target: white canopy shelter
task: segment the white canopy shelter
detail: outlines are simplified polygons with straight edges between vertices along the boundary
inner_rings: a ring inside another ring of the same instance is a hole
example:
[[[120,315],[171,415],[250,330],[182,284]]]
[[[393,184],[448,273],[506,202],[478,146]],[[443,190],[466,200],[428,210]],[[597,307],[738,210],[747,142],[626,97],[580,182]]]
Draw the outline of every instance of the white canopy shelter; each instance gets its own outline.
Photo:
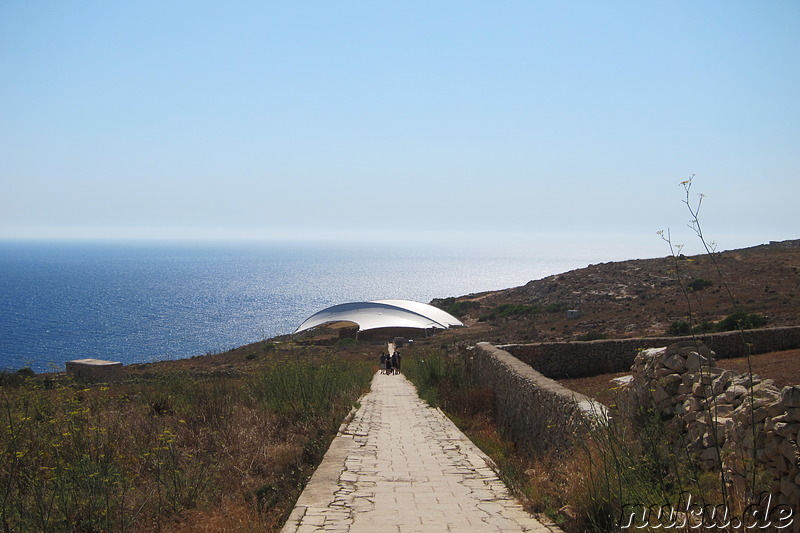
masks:
[[[465,326],[462,322],[448,313],[431,305],[408,300],[379,300],[367,302],[357,302],[341,304],[330,307],[316,313],[304,321],[294,333],[298,333],[321,325],[338,322],[353,322],[359,327],[359,331],[390,327],[401,327],[425,329],[430,328],[447,329],[453,326]]]

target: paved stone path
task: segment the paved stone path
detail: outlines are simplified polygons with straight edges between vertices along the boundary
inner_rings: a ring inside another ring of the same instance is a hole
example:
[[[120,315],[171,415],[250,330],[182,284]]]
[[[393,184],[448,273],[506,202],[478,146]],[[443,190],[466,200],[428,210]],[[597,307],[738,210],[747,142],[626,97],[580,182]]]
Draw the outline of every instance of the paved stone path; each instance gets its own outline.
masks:
[[[544,525],[527,513],[511,495],[487,462],[488,458],[470,442],[440,410],[431,408],[420,400],[413,385],[402,375],[391,376],[375,374],[370,392],[362,400],[361,406],[335,439],[299,500],[281,533],[331,532],[373,533],[507,531],[558,532],[558,527]]]

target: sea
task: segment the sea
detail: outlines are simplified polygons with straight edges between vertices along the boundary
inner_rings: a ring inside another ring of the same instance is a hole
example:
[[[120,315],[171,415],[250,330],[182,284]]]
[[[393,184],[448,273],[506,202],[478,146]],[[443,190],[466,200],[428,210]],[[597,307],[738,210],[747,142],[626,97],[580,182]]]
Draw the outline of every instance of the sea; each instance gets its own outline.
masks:
[[[37,372],[62,371],[67,360],[90,358],[118,361],[128,364],[175,359],[214,353],[292,332],[309,316],[329,306],[345,302],[381,299],[408,299],[422,302],[518,286],[533,280],[606,260],[599,250],[564,249],[556,251],[529,246],[508,247],[501,250],[483,246],[308,242],[194,242],[18,241],[0,241],[0,369],[13,370],[28,367]]]

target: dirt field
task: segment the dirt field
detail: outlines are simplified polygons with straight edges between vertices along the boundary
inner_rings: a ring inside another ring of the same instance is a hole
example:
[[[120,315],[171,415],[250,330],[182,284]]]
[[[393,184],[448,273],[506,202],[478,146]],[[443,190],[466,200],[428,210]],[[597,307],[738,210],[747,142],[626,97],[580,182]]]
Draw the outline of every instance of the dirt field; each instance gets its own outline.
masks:
[[[774,380],[776,386],[781,388],[788,385],[795,385],[800,384],[800,349],[790,350],[757,355],[751,357],[752,373]],[[746,358],[738,358],[716,361],[719,367],[733,370],[744,373],[749,370]]]

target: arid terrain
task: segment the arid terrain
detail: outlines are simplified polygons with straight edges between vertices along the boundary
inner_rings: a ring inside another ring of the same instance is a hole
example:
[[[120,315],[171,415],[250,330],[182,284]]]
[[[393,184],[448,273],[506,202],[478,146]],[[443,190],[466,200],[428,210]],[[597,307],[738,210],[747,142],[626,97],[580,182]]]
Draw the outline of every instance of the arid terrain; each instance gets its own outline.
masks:
[[[578,340],[588,335],[592,338],[615,338],[663,336],[673,322],[688,319],[690,311],[695,324],[705,321],[716,322],[735,312],[754,313],[766,318],[766,325],[771,327],[800,325],[800,240],[792,240],[719,253],[715,256],[670,257],[599,264],[530,282],[521,287],[460,297],[457,301],[475,302],[461,318],[469,327],[465,329],[449,331],[439,336],[504,343]],[[749,362],[743,358],[718,360],[719,366],[745,373],[751,364],[754,373],[774,380],[778,386],[800,384],[800,348],[755,356]],[[626,373],[562,380],[564,386],[594,397],[606,404],[614,403],[614,384],[610,380]],[[540,308],[539,312],[512,314],[502,318],[483,319],[500,305],[530,306]],[[568,318],[566,310],[578,310],[578,318]],[[692,282],[699,290],[688,289]]]
[[[800,325],[800,239],[717,253],[713,259],[707,256],[670,257],[602,263],[532,281],[523,286],[431,302],[452,311],[469,326],[448,330],[422,342],[435,346],[456,342],[487,341],[497,343],[572,341],[584,338],[621,338],[641,336],[663,336],[674,321],[686,320],[691,310],[694,323],[719,320],[737,311],[757,314],[766,318],[766,327]],[[166,369],[177,369],[202,373],[235,373],[248,367],[254,359],[269,358],[270,349],[293,350],[300,355],[317,343],[331,345],[338,340],[337,331],[324,329],[303,337],[302,347],[295,336],[288,335],[241,347],[225,353],[181,360],[129,366],[126,373],[148,373]],[[768,377],[783,376],[800,381],[796,361],[797,351],[788,351],[772,357],[770,364],[755,371]],[[370,356],[377,351],[376,344],[366,343],[352,350]],[[504,307],[519,311],[498,316],[497,309]],[[577,318],[568,318],[568,310],[578,310]],[[698,290],[680,290],[694,283]]]
[[[669,257],[597,264],[530,282],[520,287],[459,297],[456,302],[474,302],[465,306],[466,310],[460,317],[469,327],[465,329],[449,331],[443,336],[494,341],[505,343],[579,340],[580,336],[615,338],[664,335],[674,321],[687,319],[691,311],[694,323],[705,321],[716,322],[735,312],[755,313],[767,318],[766,326],[774,327],[800,324],[800,240],[791,240],[737,250],[719,252],[713,259],[709,256]],[[503,304],[517,305],[522,312],[486,319],[494,309]],[[577,310],[578,318],[567,318],[567,310]],[[688,288],[693,283],[697,290]]]
[[[18,498],[6,508],[20,511],[9,519],[15,524],[38,523],[36,530],[49,530],[51,523],[82,524],[81,530],[119,529],[111,523],[121,517],[128,531],[212,531],[253,529],[278,531],[352,403],[367,389],[389,334],[353,339],[332,327],[305,335],[273,338],[217,354],[126,367],[124,383],[112,386],[75,384],[66,376],[6,374],[5,385],[15,392],[4,396],[6,417],[19,422],[6,440],[6,487],[21,487],[35,478],[45,497],[25,490],[6,491]],[[534,281],[520,287],[433,301],[462,318],[469,327],[456,328],[426,337],[414,331],[415,345],[407,354],[403,372],[413,376],[415,353],[441,360],[456,352],[446,349],[454,343],[492,342],[505,343],[664,335],[672,323],[692,317],[691,324],[718,322],[736,311],[760,316],[766,326],[800,325],[800,240],[720,253],[716,258],[702,257],[663,258],[599,264]],[[519,473],[513,485],[532,489],[524,495],[530,508],[563,519],[562,509],[579,504],[563,498],[576,492],[583,482],[567,485],[584,467],[579,464],[532,462],[506,441],[492,419],[491,392],[483,388],[458,389],[466,380],[443,381],[438,372],[433,372],[439,385],[433,393],[463,421],[471,438],[482,443],[506,475]],[[753,371],[782,385],[800,382],[799,347],[790,350],[755,356],[749,362],[724,358],[718,365],[741,370],[752,363]],[[611,405],[615,401],[612,374],[563,381],[564,385]],[[32,501],[69,495],[57,516],[44,511],[28,516]],[[76,477],[68,465],[81,466]],[[100,485],[83,483],[95,477]]]

